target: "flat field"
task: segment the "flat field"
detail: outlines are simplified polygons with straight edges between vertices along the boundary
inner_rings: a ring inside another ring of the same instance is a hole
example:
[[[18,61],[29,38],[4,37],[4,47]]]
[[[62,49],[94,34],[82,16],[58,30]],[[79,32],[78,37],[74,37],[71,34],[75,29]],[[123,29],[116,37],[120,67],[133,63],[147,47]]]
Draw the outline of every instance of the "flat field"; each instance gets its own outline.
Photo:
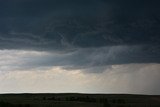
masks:
[[[0,94],[0,107],[160,107],[160,96],[152,95],[139,95],[121,94],[79,94],[67,93],[65,94]]]

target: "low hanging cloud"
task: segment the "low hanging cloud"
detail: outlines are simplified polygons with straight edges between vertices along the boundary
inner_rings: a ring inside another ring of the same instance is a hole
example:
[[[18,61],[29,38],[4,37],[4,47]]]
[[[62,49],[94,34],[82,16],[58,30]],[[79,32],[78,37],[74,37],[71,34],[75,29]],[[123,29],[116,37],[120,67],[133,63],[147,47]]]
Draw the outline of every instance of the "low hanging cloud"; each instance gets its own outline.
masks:
[[[5,1],[0,1],[2,6],[0,18],[0,50],[20,50],[44,52],[49,54],[39,57],[39,56],[32,58],[32,56],[25,58],[24,64],[20,66],[28,66],[28,68],[33,68],[37,66],[62,66],[66,69],[77,69],[90,67],[95,66],[104,66],[117,64],[140,63],[160,63],[160,49],[159,51],[160,43],[160,37],[159,39],[160,31],[159,32],[160,25],[159,21],[160,17],[159,14],[160,8],[156,5],[160,3],[158,2],[144,1],[144,0],[128,2],[125,0],[118,1],[118,0],[113,1],[107,0],[87,0],[83,1],[79,0],[75,2],[72,0],[67,1],[63,0],[56,0],[52,1],[48,0],[43,1],[43,0],[38,1],[34,0],[23,0],[25,1],[16,0],[14,1],[9,0]],[[56,55],[53,53],[57,53]]]
[[[159,47],[155,47],[149,48],[146,46],[113,46],[111,47],[91,48],[80,48],[70,51],[65,52],[59,51],[54,51],[56,52],[50,51],[42,51],[12,50],[1,50],[0,53],[1,57],[0,66],[0,70],[3,71],[7,71],[7,70],[11,71],[19,69],[24,70],[28,69],[43,68],[55,66],[60,66],[65,69],[88,69],[90,72],[103,72],[103,70],[112,65],[117,65],[135,63],[159,63],[160,59],[159,51]],[[92,70],[93,67],[97,67],[100,70],[96,69]],[[103,68],[104,69],[101,69],[99,68]]]

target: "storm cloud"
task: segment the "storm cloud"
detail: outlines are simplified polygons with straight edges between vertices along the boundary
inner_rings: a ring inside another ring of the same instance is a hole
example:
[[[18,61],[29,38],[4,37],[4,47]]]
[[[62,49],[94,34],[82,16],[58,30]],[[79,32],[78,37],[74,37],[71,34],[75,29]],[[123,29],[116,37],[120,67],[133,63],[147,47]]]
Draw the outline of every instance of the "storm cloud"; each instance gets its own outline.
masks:
[[[37,2],[36,0],[24,0],[22,1],[18,0],[12,1],[8,0],[6,1],[1,1],[1,5],[0,26],[0,30],[1,48],[27,48],[31,49],[34,48],[38,48],[43,50],[47,48],[50,50],[69,46],[86,48],[87,47],[115,46],[116,45],[145,45],[143,44],[159,45],[159,30],[160,26],[159,17],[159,8],[151,5],[147,1],[139,4],[141,6],[137,6],[137,2],[135,5],[127,4],[122,0],[122,2],[107,2],[95,0],[78,1],[74,2],[70,0],[67,2],[63,0],[58,1],[56,0],[47,0],[45,1],[41,0]],[[146,10],[146,6],[151,6],[149,7]],[[127,7],[132,6],[129,8]]]
[[[156,89],[160,89],[157,81],[160,76],[159,74],[160,52],[160,1],[140,0],[64,0],[0,0],[0,76],[0,80],[4,79],[5,80],[4,84],[0,83],[1,88],[0,91],[4,92],[7,88],[9,93],[10,92],[8,84],[12,83],[12,78],[15,77],[14,85],[17,81],[21,81],[24,76],[25,78],[23,82],[18,82],[21,91],[25,90],[23,87],[28,91],[34,91],[43,87],[40,83],[35,88],[36,80],[43,84],[49,83],[45,90],[38,90],[41,91],[47,91],[47,88],[52,92],[53,87],[50,86],[53,80],[56,81],[54,85],[60,81],[57,85],[66,89],[65,83],[62,77],[68,80],[68,83],[73,82],[76,90],[67,87],[67,90],[75,91],[86,92],[92,91],[95,92],[106,92],[108,89],[108,92],[118,92],[141,93],[155,94],[159,93]],[[30,81],[28,79],[35,80],[34,85],[29,83],[26,87],[22,85],[24,81]],[[148,76],[151,76],[151,82],[146,83]],[[101,89],[96,88],[105,81]],[[58,75],[57,79],[50,78],[49,74],[54,77]],[[74,84],[73,80],[78,81],[79,85]],[[18,92],[17,88],[14,86],[13,91]],[[84,86],[88,87],[88,89],[80,89]],[[29,79],[25,77],[25,75],[30,75]],[[36,89],[26,88],[32,86]],[[135,81],[135,74],[137,77],[137,81]],[[143,92],[142,89],[149,89]],[[125,86],[120,89],[120,85]],[[3,75],[7,77],[6,80]],[[46,83],[42,82],[44,79]],[[34,75],[32,79],[32,74]]]
[[[57,59],[56,63],[59,65],[68,65],[73,67],[89,65],[109,65],[114,64],[137,63],[160,63],[160,49],[159,51],[160,43],[160,36],[159,38],[160,30],[160,20],[159,12],[160,8],[155,4],[160,4],[159,2],[143,1],[144,0],[127,2],[126,0],[117,1],[101,0],[77,0],[76,2],[72,0],[67,1],[63,0],[38,0],[40,1],[32,0],[16,0],[14,1],[9,0],[5,1],[0,1],[1,7],[0,14],[0,49],[13,49],[45,51],[53,52],[56,51],[60,51],[66,54],[61,54],[61,57]],[[54,61],[48,61],[48,65],[55,65]],[[43,64],[43,60],[39,60]],[[44,61],[46,65],[47,61]]]
[[[55,67],[59,66],[65,69],[71,70],[72,69],[79,69],[83,70],[87,72],[93,72],[100,73],[107,69],[109,67],[113,65],[118,65],[136,63],[141,63],[139,64],[148,63],[160,63],[160,56],[159,51],[160,53],[159,47],[153,47],[148,48],[148,46],[141,46],[137,45],[139,46],[113,46],[97,48],[79,48],[71,51],[71,50],[63,52],[61,51],[38,51],[18,50],[2,50],[0,51],[1,59],[0,63],[1,67],[1,71],[7,71],[22,70],[31,69],[42,68]]]

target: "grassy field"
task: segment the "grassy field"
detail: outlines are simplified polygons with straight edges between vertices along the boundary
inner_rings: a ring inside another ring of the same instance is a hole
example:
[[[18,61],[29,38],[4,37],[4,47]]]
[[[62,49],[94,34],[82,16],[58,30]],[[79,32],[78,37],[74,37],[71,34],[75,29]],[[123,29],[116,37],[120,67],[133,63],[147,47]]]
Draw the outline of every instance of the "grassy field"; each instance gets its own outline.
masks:
[[[0,107],[160,107],[160,96],[148,95],[136,95],[118,94],[1,94],[0,97]]]

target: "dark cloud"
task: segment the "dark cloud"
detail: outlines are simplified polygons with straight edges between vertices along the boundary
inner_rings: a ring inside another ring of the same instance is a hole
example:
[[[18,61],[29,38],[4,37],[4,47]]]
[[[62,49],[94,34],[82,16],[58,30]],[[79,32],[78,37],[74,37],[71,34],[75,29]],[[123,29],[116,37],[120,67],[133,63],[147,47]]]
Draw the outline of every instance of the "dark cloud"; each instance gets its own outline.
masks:
[[[160,23],[160,1],[152,0],[0,0],[0,78],[3,82],[0,83],[0,92],[8,92],[13,91],[18,92],[38,92],[56,92],[63,91],[96,92],[101,92],[105,93],[107,92],[122,93],[159,94],[160,87],[159,83],[160,73]],[[68,84],[71,85],[68,89]]]
[[[0,62],[1,66],[8,66],[4,68],[15,70],[19,69],[22,70],[26,70],[40,68],[60,67],[64,69],[70,70],[75,69],[83,70],[86,72],[91,72],[100,73],[111,67],[113,65],[119,65],[126,64],[139,63],[143,64],[144,63],[160,63],[160,48],[155,46],[151,47],[146,46],[142,46],[136,45],[138,46],[113,46],[97,48],[83,48],[75,49],[74,51],[62,52],[48,52],[44,54],[40,52],[36,51],[36,53],[27,51],[26,51],[25,55],[23,51],[7,51],[6,50],[6,54],[9,54],[7,58],[6,57],[6,62],[2,61]],[[8,53],[12,53],[11,52],[13,53],[13,55]],[[3,53],[3,57],[5,57]],[[9,58],[11,57],[12,59]],[[22,62],[24,63],[19,63]]]
[[[67,56],[53,57],[58,60],[52,60],[53,56],[39,61],[37,58],[39,65],[59,65],[66,66],[72,68],[78,68],[87,66],[99,66],[116,64],[133,63],[159,63],[160,61],[159,57],[160,53],[159,46],[160,48],[160,30],[160,14],[159,16],[160,8],[158,7],[159,1],[151,1],[137,0],[131,1],[123,0],[119,1],[117,0],[113,1],[107,0],[78,0],[76,1],[70,0],[69,1],[63,0],[9,0],[3,1],[1,0],[0,3],[0,49],[21,49],[26,50],[26,49],[47,51],[51,51],[60,50],[66,52]],[[74,50],[71,55],[68,55],[68,50]]]

